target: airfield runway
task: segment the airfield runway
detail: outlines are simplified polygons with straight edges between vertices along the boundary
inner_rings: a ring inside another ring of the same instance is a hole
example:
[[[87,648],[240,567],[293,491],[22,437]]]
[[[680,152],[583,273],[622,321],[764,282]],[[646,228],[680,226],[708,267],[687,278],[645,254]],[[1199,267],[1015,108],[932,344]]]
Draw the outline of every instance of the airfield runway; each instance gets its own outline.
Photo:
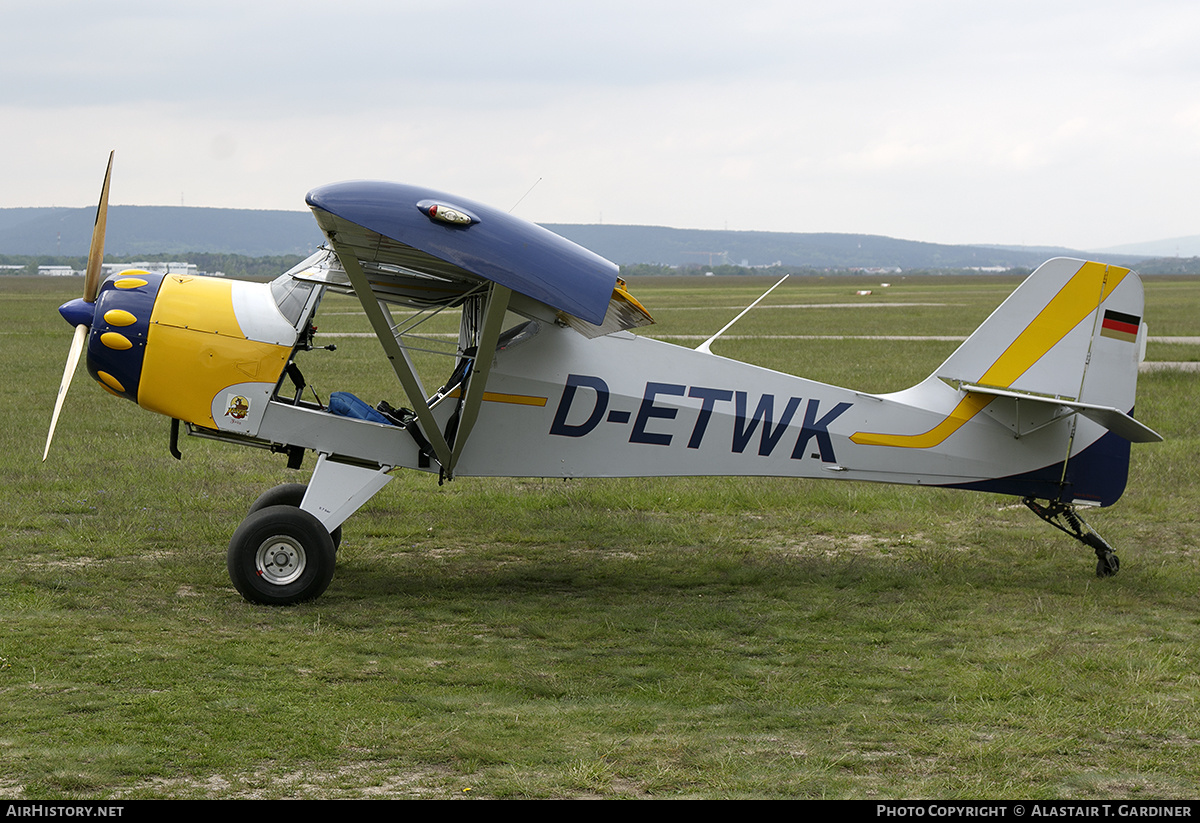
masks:
[[[745,335],[730,334],[721,336],[723,340],[757,339],[800,340],[846,340],[964,342],[967,336],[941,335]],[[1200,372],[1200,361],[1147,361],[1140,364],[1139,371],[1146,372],[1173,370],[1192,372]],[[1150,336],[1147,342],[1188,345],[1200,344],[1200,336]],[[708,339],[706,335],[666,334],[662,335],[642,335],[656,339],[673,342],[702,341]],[[319,338],[372,338],[376,336],[373,332],[319,333]],[[431,333],[423,336],[433,337],[456,338],[456,333]]]

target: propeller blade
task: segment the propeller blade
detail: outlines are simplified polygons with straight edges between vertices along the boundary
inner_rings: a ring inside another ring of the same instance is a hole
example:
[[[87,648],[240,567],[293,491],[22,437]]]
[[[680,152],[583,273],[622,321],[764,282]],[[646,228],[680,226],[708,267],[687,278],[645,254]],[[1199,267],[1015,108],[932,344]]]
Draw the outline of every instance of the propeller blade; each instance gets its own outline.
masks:
[[[110,152],[108,163],[96,216],[87,265],[85,282],[84,301],[91,303],[96,300],[100,284],[100,276],[104,253],[104,246],[110,181],[113,159],[116,150]]]
[[[60,413],[64,404],[65,398],[78,364],[79,359],[87,340],[89,329],[86,325],[81,324],[76,327],[74,336],[68,356],[61,384],[58,393],[46,442],[43,457],[44,462],[47,458],[50,446],[53,438]]]

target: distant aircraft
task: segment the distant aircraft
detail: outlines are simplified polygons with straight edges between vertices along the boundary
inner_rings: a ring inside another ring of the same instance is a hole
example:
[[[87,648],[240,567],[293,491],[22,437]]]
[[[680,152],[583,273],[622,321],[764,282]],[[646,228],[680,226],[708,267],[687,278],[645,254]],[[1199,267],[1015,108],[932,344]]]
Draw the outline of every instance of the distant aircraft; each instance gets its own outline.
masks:
[[[1131,415],[1146,336],[1141,279],[1129,269],[1058,257],[1039,267],[934,374],[908,390],[878,395],[834,387],[713,355],[704,343],[697,351],[638,336],[630,331],[654,321],[618,277],[618,266],[544,229],[482,204],[427,189],[387,182],[342,182],[313,189],[306,198],[328,244],[270,284],[129,270],[100,280],[112,156],[97,213],[83,297],[59,308],[76,330],[46,443],[46,454],[79,356],[86,345],[88,371],[107,391],[172,419],[171,450],[177,457],[180,421],[188,434],[285,454],[295,469],[309,450],[318,456],[309,484],[286,484],[263,493],[230,539],[227,567],[237,591],[256,604],[289,604],[320,596],[332,579],[342,524],[402,468],[437,473],[445,482],[460,476],[606,477],[727,475],[832,478],[978,490],[1018,496],[1038,515],[1095,550],[1099,576],[1116,574],[1120,562],[1110,546],[1082,520],[1078,508],[1115,504],[1127,483],[1130,443],[1162,440]],[[375,410],[351,396],[308,400],[298,360],[315,347],[313,318],[326,291],[356,295],[412,408]],[[419,324],[435,312],[460,312],[458,342],[447,354],[447,380],[433,392],[422,385],[410,353],[428,348]],[[399,323],[390,312],[394,305],[417,312]]]

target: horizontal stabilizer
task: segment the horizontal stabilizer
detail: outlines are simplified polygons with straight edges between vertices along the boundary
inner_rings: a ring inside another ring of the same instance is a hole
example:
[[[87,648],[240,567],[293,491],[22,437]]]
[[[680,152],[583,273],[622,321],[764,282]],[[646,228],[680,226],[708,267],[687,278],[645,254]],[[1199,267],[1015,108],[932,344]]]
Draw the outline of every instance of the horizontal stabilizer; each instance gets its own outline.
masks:
[[[979,394],[1012,399],[1018,403],[1022,402],[1033,403],[1047,408],[1064,407],[1071,410],[1067,413],[1078,413],[1118,435],[1132,442],[1160,442],[1164,439],[1159,434],[1124,412],[1114,407],[1100,405],[1033,394],[964,383],[959,388],[964,391]]]

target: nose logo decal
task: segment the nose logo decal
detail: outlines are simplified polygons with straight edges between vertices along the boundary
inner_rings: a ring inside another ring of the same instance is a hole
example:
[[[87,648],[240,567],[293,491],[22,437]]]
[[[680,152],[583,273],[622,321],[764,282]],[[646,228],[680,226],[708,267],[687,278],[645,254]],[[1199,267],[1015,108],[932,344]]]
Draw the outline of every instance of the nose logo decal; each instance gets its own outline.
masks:
[[[245,418],[249,412],[250,408],[249,400],[244,396],[240,395],[236,395],[231,398],[225,415],[236,420],[241,420]]]

